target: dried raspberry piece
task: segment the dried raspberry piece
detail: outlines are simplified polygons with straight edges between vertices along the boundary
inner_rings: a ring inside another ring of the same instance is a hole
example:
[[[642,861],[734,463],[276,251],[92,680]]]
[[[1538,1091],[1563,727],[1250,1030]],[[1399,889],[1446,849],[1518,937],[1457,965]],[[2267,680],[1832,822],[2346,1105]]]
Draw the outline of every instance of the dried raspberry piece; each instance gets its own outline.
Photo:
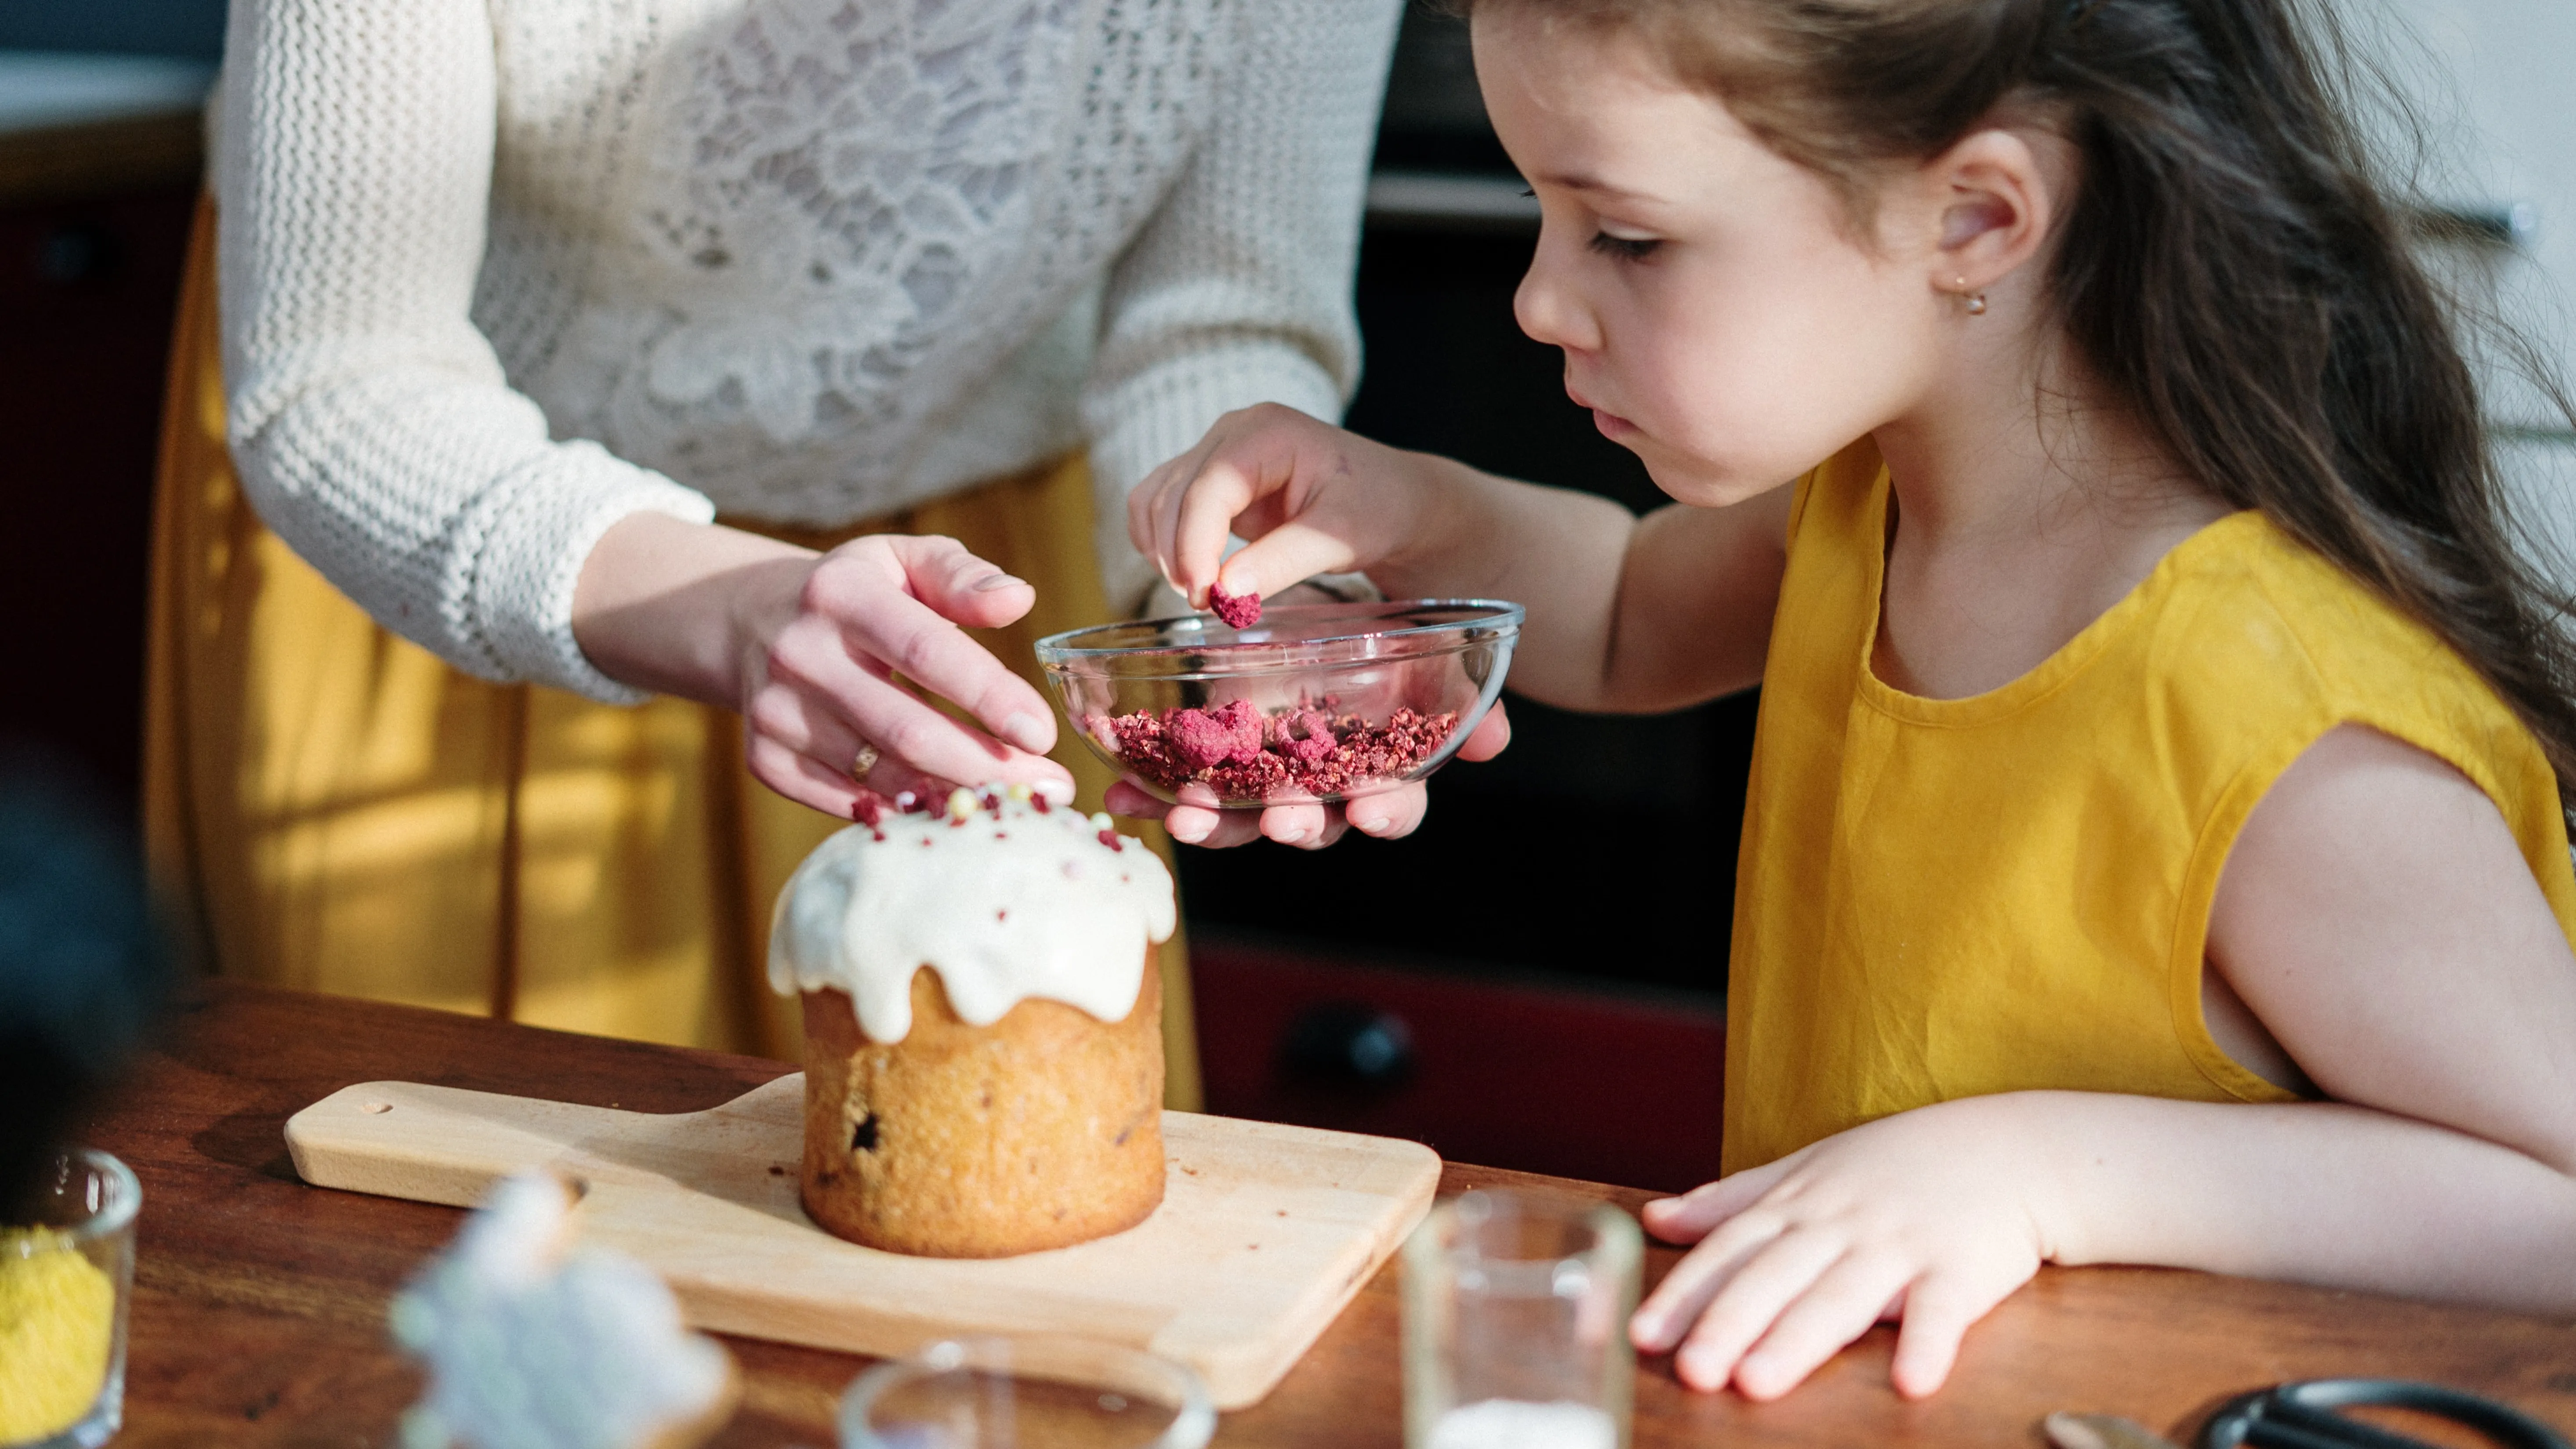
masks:
[[[852,806],[852,817],[855,822],[874,828],[880,825],[884,814],[884,800],[872,792],[863,789],[858,792]]]
[[[1228,762],[1234,751],[1234,733],[1229,723],[1194,707],[1176,710],[1164,723],[1174,756],[1191,770],[1200,770]]]
[[[1230,593],[1219,584],[1212,584],[1209,593],[1209,607],[1230,628],[1241,629],[1250,627],[1258,622],[1262,615],[1262,603],[1259,594],[1235,595]]]

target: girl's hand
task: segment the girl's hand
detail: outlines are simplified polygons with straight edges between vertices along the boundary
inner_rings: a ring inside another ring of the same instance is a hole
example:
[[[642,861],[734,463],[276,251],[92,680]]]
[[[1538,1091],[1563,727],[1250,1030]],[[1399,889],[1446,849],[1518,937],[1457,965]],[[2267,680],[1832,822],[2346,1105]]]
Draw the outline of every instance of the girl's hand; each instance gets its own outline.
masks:
[[[884,535],[859,538],[824,555],[739,531],[637,513],[612,526],[586,562],[574,595],[575,638],[599,669],[626,683],[736,708],[744,720],[746,761],[755,778],[789,798],[847,820],[860,796],[857,765],[866,764],[865,784],[883,795],[991,783],[1023,783],[1068,802],[1074,790],[1068,772],[1044,756],[1057,736],[1052,712],[1038,693],[962,631],[1008,625],[1034,604],[1033,588],[946,538]],[[982,729],[936,709],[924,694],[951,701]]]
[[[1105,806],[1113,815],[1162,821],[1174,840],[1210,848],[1231,847],[1264,838],[1305,849],[1319,849],[1340,839],[1349,827],[1379,838],[1400,838],[1419,826],[1427,810],[1427,789],[1421,781],[1403,785],[1339,805],[1278,805],[1259,810],[1218,808],[1211,796],[1207,805],[1166,805],[1130,781],[1122,780],[1109,787]],[[1500,699],[1459,746],[1457,759],[1479,762],[1493,757],[1509,744],[1510,724]]]
[[[1193,450],[1156,468],[1129,496],[1130,538],[1195,609],[1208,607],[1209,586],[1221,581],[1229,594],[1269,597],[1317,574],[1366,571],[1420,538],[1420,523],[1433,490],[1419,459],[1272,403],[1223,416]],[[1334,843],[1350,828],[1384,839],[1407,835],[1420,824],[1427,808],[1427,793],[1418,782],[1337,806],[1281,805],[1254,812],[1191,804],[1167,806],[1129,782],[1110,790],[1106,807],[1115,815],[1162,820],[1175,840],[1214,848],[1265,838],[1310,850]],[[1510,742],[1509,720],[1499,702],[1459,746],[1459,760],[1489,760]],[[1252,541],[1228,559],[1223,552],[1231,532]]]
[[[1927,1397],[1946,1380],[1966,1328],[2032,1276],[2048,1252],[2054,1193],[2038,1149],[2009,1096],[1957,1100],[1880,1119],[1643,1210],[1645,1227],[1664,1241],[1698,1243],[1649,1296],[1631,1321],[1631,1338],[1643,1352],[1677,1350],[1676,1373],[1690,1387],[1712,1392],[1732,1382],[1751,1400],[1777,1399],[1880,1320],[1902,1323],[1890,1378],[1906,1398]]]
[[[1207,608],[1209,585],[1222,581],[1230,594],[1268,597],[1316,574],[1365,571],[1416,538],[1422,493],[1416,456],[1388,448],[1281,405],[1263,404],[1223,416],[1192,450],[1157,467],[1128,496],[1130,539],[1194,608]],[[1229,532],[1253,541],[1230,558],[1223,557]]]

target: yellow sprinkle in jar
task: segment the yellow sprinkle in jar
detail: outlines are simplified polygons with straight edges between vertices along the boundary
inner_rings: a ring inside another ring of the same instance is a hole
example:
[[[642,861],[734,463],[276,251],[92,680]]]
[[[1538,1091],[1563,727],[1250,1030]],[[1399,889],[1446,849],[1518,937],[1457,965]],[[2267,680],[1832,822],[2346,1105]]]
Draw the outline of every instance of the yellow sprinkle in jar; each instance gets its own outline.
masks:
[[[112,1437],[121,1423],[126,1307],[132,1280],[133,1224],[141,1193],[130,1169],[102,1152],[68,1153],[37,1193],[35,1226],[0,1229],[0,1446],[40,1446],[44,1449],[92,1449]]]

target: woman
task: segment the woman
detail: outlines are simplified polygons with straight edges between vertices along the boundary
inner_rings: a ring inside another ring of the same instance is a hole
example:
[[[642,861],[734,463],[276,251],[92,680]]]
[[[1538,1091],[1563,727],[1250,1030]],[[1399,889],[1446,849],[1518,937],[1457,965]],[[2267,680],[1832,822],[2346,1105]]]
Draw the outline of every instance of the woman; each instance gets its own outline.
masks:
[[[1123,539],[1124,491],[1229,409],[1268,400],[1332,417],[1357,372],[1348,290],[1370,136],[1397,0],[629,0],[239,0],[232,12],[214,148],[224,392],[215,395],[201,264],[165,449],[148,796],[159,866],[196,903],[213,963],[227,975],[506,1015],[548,1025],[792,1056],[795,1020],[759,986],[769,900],[803,852],[846,818],[858,775],[893,790],[931,776],[1104,786],[1021,678],[1034,635],[1139,608],[1154,577]],[[1195,1084],[1178,952],[1165,959],[1176,1100]]]

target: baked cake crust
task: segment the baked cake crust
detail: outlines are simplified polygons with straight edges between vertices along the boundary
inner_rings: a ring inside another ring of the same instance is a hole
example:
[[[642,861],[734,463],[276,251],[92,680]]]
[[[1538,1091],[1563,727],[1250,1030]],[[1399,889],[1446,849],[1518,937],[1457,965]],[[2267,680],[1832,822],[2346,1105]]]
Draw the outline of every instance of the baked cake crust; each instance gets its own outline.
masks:
[[[807,1214],[828,1232],[868,1246],[927,1257],[1000,1257],[1064,1246],[1126,1230],[1150,1216],[1163,1197],[1161,991],[1149,948],[1137,1001],[1124,1020],[1105,1024],[1074,1006],[1043,998],[1024,998],[991,1026],[973,1027],[958,1016],[935,969],[918,968],[911,979],[912,1026],[901,1041],[883,1044],[866,1039],[848,995],[832,987],[806,992],[806,1122],[802,1198]]]

